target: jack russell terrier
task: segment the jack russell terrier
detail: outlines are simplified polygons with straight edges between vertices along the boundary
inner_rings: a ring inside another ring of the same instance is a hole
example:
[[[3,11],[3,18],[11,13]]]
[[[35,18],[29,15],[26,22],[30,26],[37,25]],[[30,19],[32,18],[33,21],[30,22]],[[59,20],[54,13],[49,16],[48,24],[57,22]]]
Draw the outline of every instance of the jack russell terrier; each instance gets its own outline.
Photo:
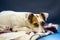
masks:
[[[21,31],[32,32],[30,31],[39,32],[46,32],[44,30],[44,26],[43,28],[45,21],[46,21],[48,17],[48,13],[45,13],[35,14],[31,12],[21,12],[9,11],[4,11],[0,12],[0,31],[6,30],[7,29],[11,29],[9,30],[13,32],[16,31]]]
[[[5,33],[0,35],[0,38],[1,40],[35,40],[36,38],[39,37],[39,35],[41,36],[48,35],[49,34],[49,32],[46,33],[44,33],[45,32],[44,27],[43,28],[45,21],[47,20],[48,17],[48,13],[43,13],[43,12],[38,14],[35,14],[31,12],[15,12],[15,11],[2,11],[2,12],[0,12],[0,31],[3,31],[9,29],[11,31],[11,33]],[[32,38],[32,34],[34,37]],[[31,32],[30,34],[27,33]],[[34,33],[36,33],[36,35]],[[39,35],[38,34],[39,34]],[[35,35],[35,36],[34,35]]]

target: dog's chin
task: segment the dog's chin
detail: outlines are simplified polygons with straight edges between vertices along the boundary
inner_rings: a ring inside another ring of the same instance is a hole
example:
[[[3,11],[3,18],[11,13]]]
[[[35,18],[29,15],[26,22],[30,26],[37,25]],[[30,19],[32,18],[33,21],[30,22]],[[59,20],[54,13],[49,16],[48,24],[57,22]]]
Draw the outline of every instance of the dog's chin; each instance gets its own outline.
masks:
[[[45,33],[45,31],[31,31],[36,34],[37,33]]]
[[[46,31],[44,30],[33,30],[29,32],[40,33],[44,33]]]

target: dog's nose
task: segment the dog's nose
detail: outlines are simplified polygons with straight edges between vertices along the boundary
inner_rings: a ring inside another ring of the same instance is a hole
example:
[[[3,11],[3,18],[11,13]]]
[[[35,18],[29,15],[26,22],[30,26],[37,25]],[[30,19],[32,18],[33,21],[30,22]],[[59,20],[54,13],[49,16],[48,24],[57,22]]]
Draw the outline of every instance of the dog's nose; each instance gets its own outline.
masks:
[[[36,33],[38,32],[33,32]]]
[[[38,33],[35,31],[33,31],[33,33]]]

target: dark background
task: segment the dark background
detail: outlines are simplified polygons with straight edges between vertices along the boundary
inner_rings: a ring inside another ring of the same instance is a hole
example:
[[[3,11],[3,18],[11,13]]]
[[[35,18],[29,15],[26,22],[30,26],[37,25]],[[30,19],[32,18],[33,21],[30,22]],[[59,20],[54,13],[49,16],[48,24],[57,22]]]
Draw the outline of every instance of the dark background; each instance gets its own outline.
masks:
[[[53,22],[51,23],[56,23],[60,24],[60,0],[0,0],[0,11],[7,10],[20,11],[30,11],[35,13],[44,12],[48,12],[49,13],[49,17],[47,23]]]

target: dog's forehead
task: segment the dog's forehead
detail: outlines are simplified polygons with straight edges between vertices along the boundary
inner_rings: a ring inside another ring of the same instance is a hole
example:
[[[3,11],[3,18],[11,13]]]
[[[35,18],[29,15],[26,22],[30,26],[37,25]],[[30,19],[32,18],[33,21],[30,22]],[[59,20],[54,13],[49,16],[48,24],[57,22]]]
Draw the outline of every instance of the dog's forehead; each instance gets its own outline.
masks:
[[[41,15],[37,14],[34,14],[34,16],[39,17]]]
[[[43,21],[43,19],[41,15],[39,14],[34,14],[34,15],[37,19],[39,22]]]
[[[38,14],[34,14],[34,15],[37,19],[39,22],[40,16],[39,14]]]
[[[32,18],[36,21],[40,21],[38,22],[43,21],[42,15],[38,14],[33,14],[32,17],[30,15],[32,14],[29,14],[29,19],[31,17]]]

